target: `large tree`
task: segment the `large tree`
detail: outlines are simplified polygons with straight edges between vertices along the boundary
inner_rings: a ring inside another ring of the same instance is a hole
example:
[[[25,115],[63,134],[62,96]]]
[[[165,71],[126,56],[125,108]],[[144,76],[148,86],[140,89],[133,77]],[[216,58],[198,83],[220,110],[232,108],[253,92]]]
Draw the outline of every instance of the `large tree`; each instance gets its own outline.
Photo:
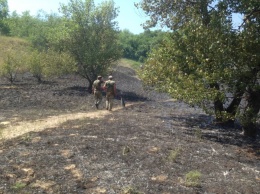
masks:
[[[203,107],[206,111],[214,113],[218,122],[228,121],[233,121],[238,115],[238,110],[242,110],[242,124],[246,135],[250,135],[254,136],[256,133],[256,120],[259,109],[259,102],[255,100],[259,93],[259,55],[257,47],[259,48],[259,14],[254,10],[258,10],[260,2],[254,1],[244,1],[240,4],[234,4],[228,1],[207,0],[187,1],[176,0],[154,1],[143,0],[139,5],[151,16],[151,20],[146,23],[146,27],[151,27],[160,22],[173,30],[168,39],[162,44],[160,49],[155,50],[149,57],[141,76],[145,82],[161,90],[169,93],[174,97],[185,101],[191,104]],[[232,13],[241,13],[250,16],[250,21],[246,21],[239,31],[234,30],[232,23]],[[246,93],[250,96],[244,100],[248,106],[244,109],[238,109],[242,100]]]
[[[117,22],[114,21],[117,15],[117,10],[114,6],[114,1],[103,2],[98,6],[96,7],[93,0],[88,0],[84,1],[78,0],[70,0],[69,5],[61,5],[61,11],[64,17],[63,23],[59,27],[56,36],[59,41],[59,44],[62,43],[63,48],[68,50],[74,57],[77,63],[78,71],[79,74],[87,79],[89,83],[89,90],[91,90],[93,82],[99,74],[104,75],[115,61],[117,61],[121,56],[121,52],[118,41],[118,35]]]
[[[237,34],[238,38],[237,39],[238,44],[237,55],[234,60],[238,66],[239,77],[245,87],[245,95],[244,93],[246,103],[243,107],[240,117],[244,131],[245,135],[254,136],[257,132],[257,128],[256,123],[259,118],[260,102],[260,48],[260,2],[256,0],[252,0],[248,1],[244,0],[239,1],[229,1],[233,12],[236,13],[240,13],[244,15],[244,18],[240,26],[240,30]]]

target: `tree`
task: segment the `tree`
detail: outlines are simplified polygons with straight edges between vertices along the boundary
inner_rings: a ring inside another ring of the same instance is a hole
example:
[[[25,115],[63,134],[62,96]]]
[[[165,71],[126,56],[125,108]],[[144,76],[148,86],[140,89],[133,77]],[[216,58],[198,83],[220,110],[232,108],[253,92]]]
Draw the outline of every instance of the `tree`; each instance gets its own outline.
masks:
[[[0,19],[2,19],[7,18],[8,14],[8,4],[7,0],[0,0]]]
[[[35,26],[37,30],[37,27],[42,24],[40,20],[39,19],[32,16],[31,16],[29,11],[26,11],[21,14],[23,15],[19,15],[15,12],[14,11],[8,19],[8,23],[10,30],[10,36],[14,36],[22,38],[28,38],[33,35],[35,31]]]
[[[137,46],[138,44],[135,54],[136,56],[140,62],[144,62],[146,60],[149,53],[152,49],[156,49],[158,46],[162,41],[166,33],[161,31],[161,30],[152,31],[148,30],[145,30],[144,32],[138,35],[137,36]]]
[[[38,16],[31,16],[29,11],[24,11],[21,16],[14,12],[9,17],[7,22],[9,27],[10,31],[9,35],[24,38],[30,41],[31,42],[33,47],[39,50],[47,50],[50,44],[49,45],[48,35],[51,30],[51,29],[55,27],[54,25],[59,21],[58,17],[55,16],[55,14],[48,15],[43,11],[39,11],[37,15]],[[57,20],[54,23],[53,20]]]
[[[43,78],[53,76],[61,75],[75,71],[75,64],[74,60],[69,54],[65,52],[61,52],[59,53],[51,49],[46,50],[42,51],[39,51],[35,49],[29,54],[28,54],[26,62],[27,66],[27,68],[29,71],[37,80],[40,84],[42,82]]]
[[[244,85],[246,82],[245,95],[245,106],[242,107],[240,118],[245,135],[251,136],[255,136],[257,133],[257,119],[259,119],[260,101],[259,102],[260,96],[260,53],[259,49],[260,43],[260,1],[247,1],[243,0],[239,2],[237,1],[230,1],[230,5],[235,13],[240,13],[244,14],[244,18],[243,22],[240,27],[240,31],[238,33],[238,43],[239,53],[235,59],[239,69],[239,77],[242,78]]]
[[[194,1],[163,1],[148,1],[144,0],[140,5],[152,19],[146,23],[146,27],[150,27],[155,25],[160,22],[173,30],[168,39],[164,41],[160,48],[156,50],[150,55],[146,64],[140,76],[148,84],[153,86],[158,89],[169,93],[174,97],[185,101],[193,105],[197,105],[203,108],[209,113],[214,114],[218,122],[228,121],[233,122],[241,110],[241,102],[246,93],[252,91],[253,95],[251,98],[244,99],[251,108],[246,108],[242,116],[244,119],[242,123],[246,135],[254,136],[256,131],[256,120],[259,109],[259,103],[255,100],[258,95],[259,81],[259,54],[256,48],[259,44],[259,18],[255,16],[251,18],[251,30],[246,26],[240,31],[234,31],[232,23],[232,13],[238,12],[243,14],[251,12],[258,9],[258,5],[257,1],[245,1],[239,4],[233,4],[228,1],[210,1],[206,0]],[[250,128],[246,126],[248,122],[253,130],[249,132]],[[254,110],[250,105],[254,100]],[[248,5],[246,9],[243,4]],[[252,86],[253,90],[249,90]],[[250,114],[247,113],[249,109]]]
[[[165,34],[166,33],[159,30],[155,31],[153,31],[147,30],[143,33],[136,35],[132,33],[128,30],[124,30],[120,32],[120,42],[123,52],[123,57],[130,59],[136,60],[137,61],[144,62],[147,57],[148,53],[153,49],[151,48],[156,48],[162,40]]]
[[[8,34],[9,30],[7,25],[6,24],[6,20],[8,16],[8,10],[9,12],[8,4],[7,0],[0,0],[0,36],[1,34],[4,35]]]
[[[12,83],[14,82],[18,73],[22,73],[26,70],[25,63],[26,65],[25,59],[31,45],[28,41],[18,38],[0,37],[1,42],[0,49],[0,75],[6,78]]]
[[[10,28],[10,36],[17,36],[25,39],[30,42],[32,47],[31,50],[24,55],[24,62],[28,71],[32,73],[34,77],[39,81],[37,82],[42,82],[42,79],[46,77],[53,76],[61,75],[67,73],[75,72],[75,62],[73,56],[67,52],[61,47],[56,45],[54,39],[50,38],[55,30],[57,30],[57,26],[61,23],[62,19],[54,14],[48,15],[43,11],[39,11],[36,17],[30,15],[30,12],[26,11],[20,16],[14,12],[12,14],[8,19],[8,23]]]
[[[137,49],[137,35],[136,35],[132,33],[128,30],[124,30],[120,32],[119,37],[120,42],[122,50],[123,50],[123,57],[126,58],[135,60],[139,60],[138,59],[135,54],[135,53]]]
[[[106,2],[102,2],[99,6],[95,7],[93,0],[88,0],[84,1],[78,0],[70,0],[69,5],[62,5],[61,8],[64,18],[62,25],[59,29],[58,36],[56,32],[55,37],[60,36],[59,43],[66,49],[67,49],[76,60],[79,74],[88,80],[89,84],[88,90],[91,91],[92,85],[97,76],[105,74],[114,62],[118,60],[121,56],[121,52],[118,41],[118,37],[117,22],[114,21],[117,15],[117,10],[114,6],[113,1]]]

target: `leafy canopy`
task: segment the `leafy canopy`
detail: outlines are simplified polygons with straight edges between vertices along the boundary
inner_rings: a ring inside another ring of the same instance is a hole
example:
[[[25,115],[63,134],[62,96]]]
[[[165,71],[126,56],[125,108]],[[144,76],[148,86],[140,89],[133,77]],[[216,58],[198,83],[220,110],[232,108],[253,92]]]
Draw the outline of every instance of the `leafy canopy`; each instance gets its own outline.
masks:
[[[61,11],[63,15],[63,20],[62,24],[58,26],[57,32],[54,37],[59,37],[59,44],[63,45],[64,49],[68,50],[75,59],[78,67],[78,73],[89,80],[90,86],[99,74],[105,74],[114,62],[118,60],[121,56],[121,51],[119,47],[118,38],[117,22],[113,21],[117,16],[117,10],[114,6],[114,1],[103,2],[98,6],[96,7],[93,0],[88,0],[84,1],[78,0],[70,0],[69,5],[61,5]]]
[[[259,75],[260,68],[259,47],[260,2],[256,0],[246,0],[238,1],[222,0],[174,1],[144,0],[136,6],[140,7],[150,16],[150,20],[145,23],[146,28],[152,27],[160,23],[166,26],[172,30],[159,49],[154,50],[148,57],[146,64],[140,74],[145,83],[161,91],[169,93],[175,98],[185,101],[192,105],[197,105],[203,108],[208,112],[214,114],[219,121],[228,120],[234,120],[240,113],[250,125],[243,126],[248,129],[255,125],[258,112],[260,108],[260,103],[255,99],[260,98]],[[238,29],[234,28],[232,17],[235,13],[244,15],[244,19]],[[250,98],[245,98],[246,106],[241,106],[241,102],[245,95]]]

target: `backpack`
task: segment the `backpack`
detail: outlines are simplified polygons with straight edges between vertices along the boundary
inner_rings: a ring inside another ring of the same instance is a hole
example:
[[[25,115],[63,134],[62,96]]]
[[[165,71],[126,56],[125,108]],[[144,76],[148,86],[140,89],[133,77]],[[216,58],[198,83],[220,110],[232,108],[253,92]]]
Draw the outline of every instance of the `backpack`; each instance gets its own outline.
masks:
[[[93,88],[96,90],[101,91],[101,86],[102,82],[99,80],[95,80],[93,84]]]
[[[107,93],[114,94],[114,89],[115,81],[109,80],[105,83],[105,85]]]

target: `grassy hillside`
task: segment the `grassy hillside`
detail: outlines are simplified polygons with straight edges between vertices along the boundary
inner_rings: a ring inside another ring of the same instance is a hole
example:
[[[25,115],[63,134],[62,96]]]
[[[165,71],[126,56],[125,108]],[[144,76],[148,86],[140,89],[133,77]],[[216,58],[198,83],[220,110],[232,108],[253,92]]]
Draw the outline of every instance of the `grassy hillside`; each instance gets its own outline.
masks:
[[[27,41],[23,39],[14,37],[10,37],[0,36],[0,66],[4,61],[5,56],[6,58],[7,53],[12,52],[20,53],[20,51],[23,51],[29,48],[30,47],[30,43]]]

